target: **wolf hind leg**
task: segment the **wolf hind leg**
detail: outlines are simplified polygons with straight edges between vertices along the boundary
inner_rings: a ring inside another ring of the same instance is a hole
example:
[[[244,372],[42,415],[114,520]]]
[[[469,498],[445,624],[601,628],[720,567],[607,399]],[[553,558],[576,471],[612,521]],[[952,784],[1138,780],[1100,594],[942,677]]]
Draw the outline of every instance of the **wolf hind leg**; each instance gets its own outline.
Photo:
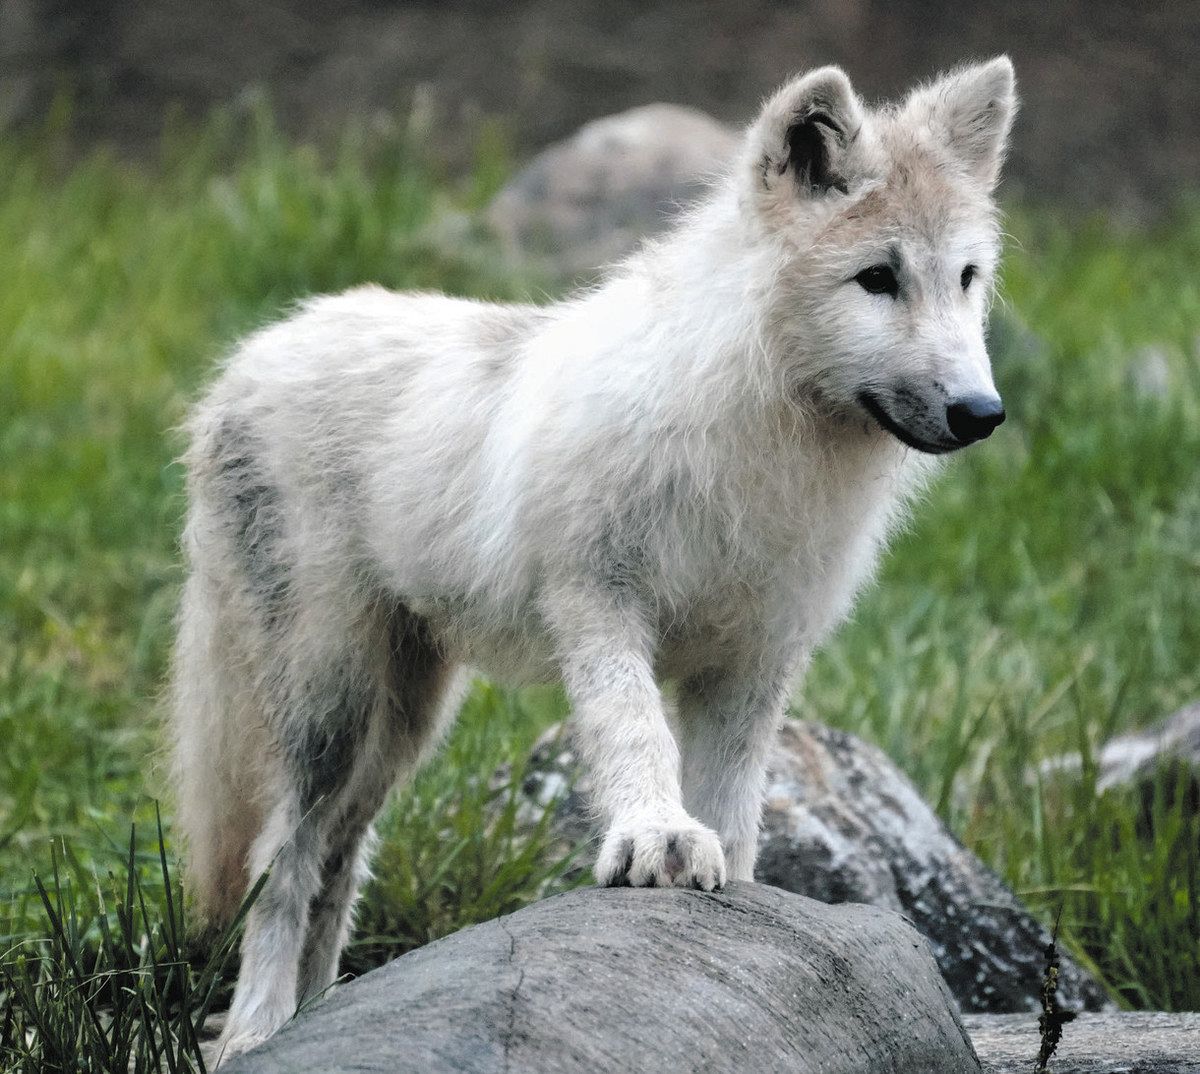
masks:
[[[365,712],[345,690],[345,679],[331,671],[299,679],[306,685],[290,698],[286,708],[271,720],[278,772],[275,780],[264,796],[268,802],[267,820],[254,842],[249,863],[252,882],[266,874],[265,881],[248,913],[241,948],[241,965],[226,1025],[217,1049],[221,1060],[250,1049],[270,1037],[296,1012],[299,966],[309,926],[310,906],[322,887],[322,864],[326,857],[331,805],[330,793],[338,788],[342,762],[361,750]],[[319,741],[337,742],[339,756],[319,757]]]
[[[366,640],[354,647],[293,663],[304,670],[291,678],[299,687],[277,722],[281,775],[267,822],[253,847],[252,876],[269,870],[268,879],[248,915],[242,946],[242,965],[220,1049],[225,1058],[271,1037],[295,1012],[300,1001],[321,993],[335,977],[338,956],[348,934],[352,906],[365,873],[363,860],[370,824],[398,775],[410,773],[436,738],[449,667],[422,622],[400,608],[370,613]]]
[[[393,786],[411,776],[438,741],[456,713],[467,677],[452,667],[439,650],[423,621],[398,607],[384,617],[383,634],[387,641],[379,668],[379,700],[365,742],[331,808],[319,888],[309,905],[310,920],[299,967],[298,996],[301,1005],[319,996],[336,981],[340,955],[349,937],[357,897],[369,874],[369,860],[374,843],[373,822]]]
[[[234,996],[217,1051],[221,1060],[244,1051],[269,1038],[295,1011],[297,963],[307,921],[307,906],[319,882],[320,852],[316,822],[302,814],[299,796],[290,790],[281,794],[253,848],[251,869],[256,877],[269,868],[270,874],[248,915],[241,950],[241,966]]]
[[[334,831],[323,864],[319,888],[309,907],[309,924],[300,960],[297,989],[298,1005],[302,1006],[321,996],[337,979],[340,955],[350,936],[355,905],[360,890],[370,875],[369,862],[374,840],[373,828],[369,823],[357,841],[347,832]]]

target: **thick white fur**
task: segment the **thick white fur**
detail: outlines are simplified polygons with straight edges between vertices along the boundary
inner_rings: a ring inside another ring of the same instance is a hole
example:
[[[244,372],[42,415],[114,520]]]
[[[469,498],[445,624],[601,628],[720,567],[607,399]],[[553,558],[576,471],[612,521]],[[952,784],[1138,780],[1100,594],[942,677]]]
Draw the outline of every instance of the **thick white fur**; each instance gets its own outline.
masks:
[[[548,308],[502,306],[370,288],[318,299],[243,343],[194,415],[189,455],[188,563],[173,683],[179,820],[188,848],[190,889],[212,920],[228,919],[255,875],[273,869],[247,924],[239,982],[223,1045],[228,1055],[262,1040],[333,980],[364,866],[371,819],[396,779],[410,773],[453,716],[463,665],[515,682],[563,677],[607,832],[595,869],[601,883],[716,885],[752,877],[765,753],[807,656],[845,614],[909,497],[933,463],[885,432],[860,404],[868,390],[895,422],[925,439],[944,437],[946,400],[966,392],[994,392],[981,330],[999,243],[990,199],[1014,106],[1011,64],[1001,58],[918,90],[903,106],[868,112],[835,67],[799,77],[768,101],[746,136],[743,155],[702,206],[591,291]],[[869,294],[853,277],[889,256],[902,266],[900,296]],[[677,683],[677,711],[669,715],[658,684]],[[959,275],[970,262],[978,278],[964,291]]]

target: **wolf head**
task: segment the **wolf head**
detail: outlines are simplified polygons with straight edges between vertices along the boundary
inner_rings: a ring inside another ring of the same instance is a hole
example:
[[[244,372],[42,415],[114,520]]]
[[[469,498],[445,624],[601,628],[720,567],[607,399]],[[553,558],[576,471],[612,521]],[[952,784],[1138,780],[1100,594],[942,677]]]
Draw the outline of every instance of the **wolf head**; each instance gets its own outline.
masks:
[[[826,66],[795,79],[770,98],[749,131],[737,178],[740,204],[756,244],[770,252],[764,323],[769,350],[783,366],[790,393],[803,404],[839,417],[864,415],[908,446],[938,455],[987,437],[1005,416],[993,382],[983,328],[999,256],[999,232],[992,198],[1016,105],[1012,64],[1002,57],[958,70],[912,92],[904,103],[875,110],[865,108],[841,69]]]

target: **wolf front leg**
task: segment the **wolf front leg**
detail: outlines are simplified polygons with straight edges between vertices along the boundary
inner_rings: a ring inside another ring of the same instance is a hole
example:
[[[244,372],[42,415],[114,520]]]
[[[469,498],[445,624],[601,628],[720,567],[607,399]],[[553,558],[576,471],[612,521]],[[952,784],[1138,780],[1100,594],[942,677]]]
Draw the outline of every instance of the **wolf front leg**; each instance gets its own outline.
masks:
[[[699,820],[713,828],[720,835],[731,879],[752,881],[761,816],[766,763],[780,726],[793,676],[783,669],[750,675],[713,671],[682,683],[679,695],[679,719],[683,749],[683,785],[685,806]]]
[[[594,802],[608,827],[595,866],[596,879],[601,885],[684,886],[712,890],[723,886],[727,875],[719,837],[686,813],[681,798],[679,750],[667,722],[652,666],[652,647],[643,616],[626,602],[594,591],[576,591],[555,601],[547,614],[557,639],[562,676],[572,705],[580,753],[591,772]]]

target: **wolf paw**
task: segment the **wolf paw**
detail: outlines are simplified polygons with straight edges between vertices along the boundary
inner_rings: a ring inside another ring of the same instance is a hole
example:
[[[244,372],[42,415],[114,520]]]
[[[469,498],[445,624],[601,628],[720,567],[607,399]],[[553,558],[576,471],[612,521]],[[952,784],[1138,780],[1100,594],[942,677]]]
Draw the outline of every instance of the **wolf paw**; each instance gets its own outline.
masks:
[[[264,1043],[272,1037],[281,1025],[251,1023],[240,1026],[227,1025],[217,1041],[209,1046],[211,1053],[205,1055],[206,1062],[213,1068],[219,1068],[231,1059],[255,1048]]]
[[[210,1068],[218,1069],[233,1058],[253,1049],[268,1040],[273,1034],[269,1033],[247,1032],[228,1037],[223,1037],[214,1045],[210,1045],[211,1053],[204,1056]]]
[[[655,886],[692,887],[707,891],[722,888],[726,881],[726,866],[720,840],[713,831],[692,821],[678,823],[650,823],[639,826],[614,826],[605,837],[594,870],[598,883],[609,886],[626,885],[638,887]]]

